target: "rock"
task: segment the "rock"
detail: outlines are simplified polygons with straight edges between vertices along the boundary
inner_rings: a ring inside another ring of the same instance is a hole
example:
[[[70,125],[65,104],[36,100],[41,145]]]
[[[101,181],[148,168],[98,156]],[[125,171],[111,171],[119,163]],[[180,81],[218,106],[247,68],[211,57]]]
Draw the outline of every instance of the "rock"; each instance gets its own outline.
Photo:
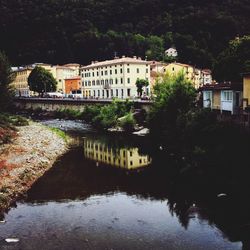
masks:
[[[8,238],[4,240],[8,243],[15,243],[19,242],[19,239],[17,238]]]
[[[217,195],[218,198],[222,197],[226,197],[228,195],[224,193],[222,193]]]
[[[144,128],[138,131],[132,133],[139,136],[144,136],[148,134],[149,134],[149,129],[148,128]]]

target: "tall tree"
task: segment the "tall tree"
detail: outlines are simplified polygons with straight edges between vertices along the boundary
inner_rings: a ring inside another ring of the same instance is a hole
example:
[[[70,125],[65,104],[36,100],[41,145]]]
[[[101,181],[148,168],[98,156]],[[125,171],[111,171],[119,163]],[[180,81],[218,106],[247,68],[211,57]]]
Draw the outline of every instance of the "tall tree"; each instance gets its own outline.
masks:
[[[43,68],[38,66],[36,66],[32,71],[29,76],[28,79],[28,83],[30,87],[30,90],[37,92],[42,95],[47,92],[55,91],[57,83],[56,80],[50,72]]]
[[[4,110],[10,106],[13,95],[13,92],[10,85],[13,80],[14,80],[15,76],[15,75],[10,66],[9,60],[8,59],[5,53],[0,51],[0,110]]]
[[[190,81],[186,80],[184,74],[180,73],[179,75],[173,76],[166,75],[160,82],[156,83],[154,88],[155,100],[152,107],[150,114],[149,122],[150,128],[151,133],[157,137],[164,138],[165,136],[168,138],[176,136],[181,130],[181,126],[184,115],[194,107],[196,92]]]

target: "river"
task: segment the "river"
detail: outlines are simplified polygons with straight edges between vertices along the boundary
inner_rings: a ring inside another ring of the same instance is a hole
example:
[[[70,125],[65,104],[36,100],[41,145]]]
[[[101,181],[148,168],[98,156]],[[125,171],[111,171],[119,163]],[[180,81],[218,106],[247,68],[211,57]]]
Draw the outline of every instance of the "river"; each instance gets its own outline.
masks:
[[[218,204],[220,210],[224,207],[209,198],[204,200],[183,195],[177,198],[170,188],[166,172],[155,166],[153,156],[147,153],[148,143],[146,137],[132,137],[117,135],[99,135],[88,126],[78,122],[52,120],[42,122],[49,126],[59,127],[76,137],[76,145],[70,151],[60,158],[50,170],[32,186],[25,199],[17,203],[5,216],[4,222],[0,223],[0,249],[107,249],[196,249],[247,249],[247,242],[236,235],[228,224],[227,217],[223,218],[223,213],[218,212],[215,208]],[[7,238],[14,238],[18,242],[6,243]]]

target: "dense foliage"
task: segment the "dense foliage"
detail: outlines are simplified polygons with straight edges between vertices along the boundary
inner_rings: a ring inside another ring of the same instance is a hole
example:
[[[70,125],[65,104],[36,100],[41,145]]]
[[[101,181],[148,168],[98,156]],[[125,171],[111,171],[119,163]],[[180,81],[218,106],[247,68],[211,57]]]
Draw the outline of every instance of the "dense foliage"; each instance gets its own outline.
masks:
[[[40,94],[42,94],[48,92],[52,92],[56,90],[57,81],[56,80],[50,72],[43,68],[38,66],[36,66],[32,71],[29,76],[28,79],[28,83],[31,91],[34,91]]]
[[[4,53],[0,51],[0,111],[2,111],[9,107],[9,106],[11,103],[12,95],[13,97],[12,92],[10,84],[13,80],[15,76],[16,75],[12,72],[9,61],[7,57]]]
[[[0,49],[5,50],[14,64],[24,64],[36,62],[62,63],[74,61],[85,64],[93,60],[100,60],[114,57],[115,51],[119,57],[124,54],[130,56],[135,55],[159,60],[164,59],[164,50],[173,45],[177,48],[180,62],[191,63],[200,67],[211,67],[217,60],[220,53],[227,48],[228,42],[236,37],[250,34],[250,5],[248,0],[224,0],[220,1],[214,0],[209,1],[199,0],[185,1],[167,0],[128,0],[124,1],[106,0],[89,1],[85,0],[21,0],[1,0],[0,5]]]
[[[108,129],[114,127],[120,126],[124,128],[124,130],[129,131],[133,130],[133,127],[135,124],[131,111],[133,103],[129,101],[121,102],[123,101],[114,100],[111,104],[103,106],[87,106],[83,112],[82,115],[83,120],[91,124],[95,127],[99,129]],[[124,119],[120,119],[118,118],[123,118]]]
[[[219,55],[218,60],[215,66],[215,72],[214,72],[217,79],[221,81],[231,81],[240,82],[242,78],[240,74],[246,72],[250,72],[250,35],[248,36],[244,36],[241,38],[237,38],[229,42],[229,46]]]
[[[165,76],[160,82],[156,83],[154,90],[154,94],[156,95],[149,117],[149,122],[150,130],[152,135],[157,138],[161,138],[161,140],[175,140],[181,138],[180,134],[185,126],[185,122],[184,122],[186,113],[187,113],[193,110],[195,102],[196,94],[195,90],[191,83],[187,80],[186,80],[184,75],[181,73],[175,76]]]

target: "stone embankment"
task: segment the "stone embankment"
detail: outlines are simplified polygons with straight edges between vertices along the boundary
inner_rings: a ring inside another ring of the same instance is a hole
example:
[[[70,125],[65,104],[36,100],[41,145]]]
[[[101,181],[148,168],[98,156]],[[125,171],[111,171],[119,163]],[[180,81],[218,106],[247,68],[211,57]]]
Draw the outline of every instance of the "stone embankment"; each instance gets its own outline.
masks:
[[[22,197],[36,180],[44,174],[53,164],[59,156],[66,152],[68,145],[67,141],[56,133],[44,126],[36,123],[30,122],[29,126],[19,127],[18,130],[16,139],[11,143],[0,146],[0,214],[14,204],[17,199]]]

